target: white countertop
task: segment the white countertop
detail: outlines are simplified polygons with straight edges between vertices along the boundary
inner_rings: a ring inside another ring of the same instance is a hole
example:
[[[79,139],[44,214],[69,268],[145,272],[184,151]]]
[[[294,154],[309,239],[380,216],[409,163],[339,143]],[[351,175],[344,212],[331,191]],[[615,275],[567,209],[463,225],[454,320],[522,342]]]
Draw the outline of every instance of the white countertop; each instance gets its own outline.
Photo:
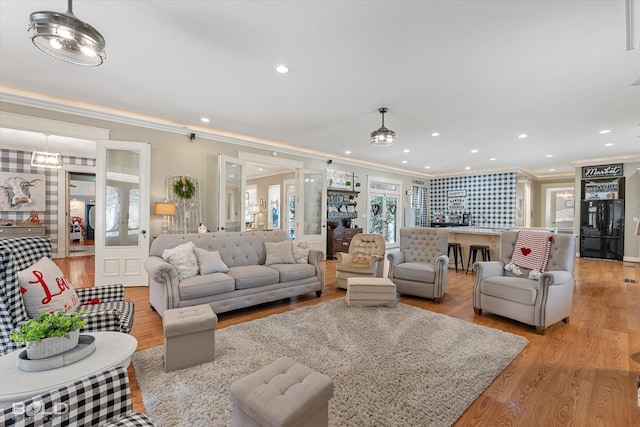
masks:
[[[478,234],[489,235],[501,235],[503,231],[514,231],[525,230],[530,231],[553,232],[557,232],[556,228],[535,227],[525,228],[521,228],[515,227],[511,228],[489,227],[479,227],[474,226],[470,227],[447,227],[450,233]]]

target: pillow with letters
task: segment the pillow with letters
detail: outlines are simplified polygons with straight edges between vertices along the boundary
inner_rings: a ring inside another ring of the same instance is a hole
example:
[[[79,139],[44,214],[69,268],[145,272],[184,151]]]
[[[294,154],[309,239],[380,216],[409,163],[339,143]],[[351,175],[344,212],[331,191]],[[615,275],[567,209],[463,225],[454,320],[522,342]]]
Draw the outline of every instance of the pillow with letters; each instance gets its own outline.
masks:
[[[42,312],[55,313],[62,310],[66,312],[74,312],[80,305],[79,298],[75,290],[63,273],[53,261],[47,257],[43,257],[39,261],[27,268],[18,272],[18,280],[24,304],[28,317],[33,318],[38,317]]]

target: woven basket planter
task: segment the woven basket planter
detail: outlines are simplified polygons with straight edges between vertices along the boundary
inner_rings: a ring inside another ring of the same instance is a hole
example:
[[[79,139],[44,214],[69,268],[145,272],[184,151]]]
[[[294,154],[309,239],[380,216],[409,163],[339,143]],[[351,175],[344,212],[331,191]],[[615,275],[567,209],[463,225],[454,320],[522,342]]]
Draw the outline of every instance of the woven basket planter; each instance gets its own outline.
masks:
[[[80,333],[79,329],[69,333],[69,337],[52,337],[43,339],[37,343],[27,345],[27,358],[32,360],[48,358],[72,349],[78,345]]]

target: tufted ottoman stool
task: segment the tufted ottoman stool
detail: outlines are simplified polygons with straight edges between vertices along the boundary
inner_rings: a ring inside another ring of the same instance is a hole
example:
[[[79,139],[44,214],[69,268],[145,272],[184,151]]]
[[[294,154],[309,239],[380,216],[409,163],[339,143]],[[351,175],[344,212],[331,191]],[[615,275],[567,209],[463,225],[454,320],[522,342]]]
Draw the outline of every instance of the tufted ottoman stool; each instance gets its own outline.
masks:
[[[185,368],[213,360],[214,356],[215,332],[218,320],[216,315],[208,304],[165,310],[163,319],[164,339],[164,359],[166,372]]]
[[[287,357],[282,357],[271,364],[233,383],[230,389],[233,406],[232,427],[326,427],[328,423],[328,402],[333,397],[334,385],[332,378],[315,371]]]

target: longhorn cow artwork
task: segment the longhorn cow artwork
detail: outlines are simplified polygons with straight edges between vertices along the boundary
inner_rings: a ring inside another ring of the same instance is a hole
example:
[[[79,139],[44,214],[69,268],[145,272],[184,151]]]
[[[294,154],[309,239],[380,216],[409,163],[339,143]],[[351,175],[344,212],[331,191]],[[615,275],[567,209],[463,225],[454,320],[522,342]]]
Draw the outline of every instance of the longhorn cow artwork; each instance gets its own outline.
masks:
[[[26,174],[11,172],[0,173],[0,211],[46,211],[45,188],[45,175],[31,174]]]

